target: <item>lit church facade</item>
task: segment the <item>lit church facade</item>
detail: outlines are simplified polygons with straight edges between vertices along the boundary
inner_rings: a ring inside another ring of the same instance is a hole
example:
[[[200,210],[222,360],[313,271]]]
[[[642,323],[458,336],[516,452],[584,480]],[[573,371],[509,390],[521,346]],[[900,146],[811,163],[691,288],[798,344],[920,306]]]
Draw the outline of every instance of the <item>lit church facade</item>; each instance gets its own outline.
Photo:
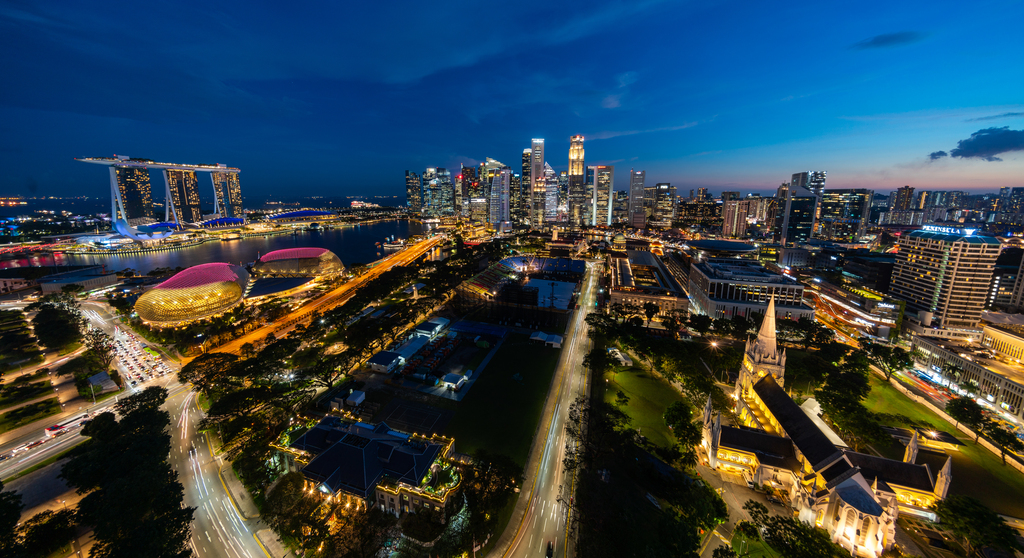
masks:
[[[774,302],[770,302],[757,338],[748,341],[733,396],[741,426],[723,426],[719,415],[712,410],[709,400],[703,415],[703,445],[711,467],[730,474],[723,477],[774,487],[794,509],[800,519],[828,531],[833,541],[850,550],[851,555],[877,558],[894,544],[897,517],[902,512],[934,520],[934,513],[927,508],[947,495],[951,478],[951,458],[935,476],[927,465],[917,465],[918,440],[916,434],[911,438],[902,461],[854,452],[817,416],[817,408],[797,405],[783,390],[786,352],[777,346]]]

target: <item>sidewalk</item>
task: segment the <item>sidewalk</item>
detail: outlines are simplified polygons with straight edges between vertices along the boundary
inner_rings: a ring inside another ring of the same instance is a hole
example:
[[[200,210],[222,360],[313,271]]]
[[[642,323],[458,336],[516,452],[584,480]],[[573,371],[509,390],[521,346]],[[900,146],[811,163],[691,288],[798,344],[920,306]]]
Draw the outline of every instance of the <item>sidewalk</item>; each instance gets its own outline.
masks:
[[[289,550],[275,533],[268,528],[258,530],[255,535],[258,543],[262,546],[265,552],[272,558],[280,558],[293,557],[296,555]]]
[[[218,471],[218,473],[230,497],[241,515],[246,519],[253,519],[259,517],[259,511],[254,501],[234,472],[230,462],[225,462]]]

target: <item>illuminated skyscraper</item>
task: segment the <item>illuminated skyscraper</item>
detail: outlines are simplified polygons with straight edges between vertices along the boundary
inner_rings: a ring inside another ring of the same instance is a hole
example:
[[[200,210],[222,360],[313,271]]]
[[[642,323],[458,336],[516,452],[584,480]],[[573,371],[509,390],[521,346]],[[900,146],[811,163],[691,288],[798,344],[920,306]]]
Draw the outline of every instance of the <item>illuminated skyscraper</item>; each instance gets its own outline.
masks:
[[[580,135],[575,135],[570,138],[568,177],[568,203],[569,221],[571,225],[578,226],[584,222],[585,206],[587,205],[585,171],[585,162],[584,137]]]
[[[635,171],[631,168],[630,173],[629,200],[629,226],[638,229],[643,229],[646,224],[646,214],[644,208],[644,193],[645,171]]]
[[[497,230],[502,223],[507,223],[510,219],[510,192],[512,173],[508,167],[504,167],[493,174],[490,189],[490,212],[489,221]]]
[[[406,204],[410,212],[419,213],[422,207],[422,184],[420,175],[411,171],[406,171]]]
[[[669,183],[659,183],[655,185],[652,216],[656,226],[667,228],[671,227],[676,215],[676,189]]]
[[[914,188],[908,185],[903,187],[898,188],[894,194],[893,200],[891,204],[891,209],[894,211],[903,211],[910,210],[911,208],[914,196]]]
[[[112,185],[116,183],[116,188],[112,190],[113,219],[123,219],[133,226],[155,220],[153,208],[149,170],[146,168],[122,166],[110,166],[112,177]]]
[[[816,196],[820,198],[824,191],[826,180],[826,171],[806,171],[792,174],[791,188],[802,188],[812,193]]]
[[[833,189],[824,191],[822,196],[818,213],[819,217],[819,225],[816,232],[816,237],[828,240],[844,242],[855,241],[865,235],[870,209],[870,205],[874,192],[867,189]]]
[[[232,172],[212,172],[211,177],[215,194],[215,213],[219,213],[222,217],[235,218],[245,218],[242,202],[238,173]]]
[[[544,223],[552,224],[558,221],[559,180],[558,175],[549,164],[545,162],[544,167],[544,184],[545,188],[544,201]]]
[[[202,220],[200,205],[200,198],[195,170],[165,169],[163,173],[166,188],[165,197],[165,220],[169,222],[182,223],[196,223]]]
[[[454,198],[455,188],[450,171],[444,168],[426,168],[423,177],[423,203],[422,214],[428,217],[437,218],[454,216],[455,211]]]
[[[594,183],[592,203],[592,211],[593,219],[591,224],[596,226],[601,225],[608,226],[612,225],[613,204],[614,166],[609,165],[589,166],[587,171],[593,171]]]
[[[530,223],[532,227],[539,228],[543,225],[545,212],[545,202],[547,190],[544,172],[544,139],[533,138],[531,145],[531,208]]]

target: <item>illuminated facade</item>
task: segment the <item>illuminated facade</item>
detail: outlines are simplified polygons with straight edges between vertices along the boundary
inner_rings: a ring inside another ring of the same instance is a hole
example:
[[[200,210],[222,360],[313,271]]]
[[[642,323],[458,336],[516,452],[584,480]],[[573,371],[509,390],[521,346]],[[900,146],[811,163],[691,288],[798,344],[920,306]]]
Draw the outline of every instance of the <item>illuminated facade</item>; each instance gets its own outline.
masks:
[[[125,221],[132,226],[149,223],[155,220],[152,198],[150,176],[147,168],[123,166],[110,166],[112,189],[112,218]]]
[[[608,165],[602,165],[588,167],[588,172],[593,174],[593,189],[591,203],[591,212],[592,220],[590,224],[596,226],[608,226],[612,225],[613,203],[614,173],[614,166]]]
[[[539,228],[544,224],[545,208],[547,193],[547,188],[544,171],[544,140],[534,138],[531,143],[530,168],[530,187],[531,199],[530,224],[535,228]]]
[[[568,201],[569,221],[574,227],[584,224],[585,207],[587,203],[585,181],[585,162],[584,135],[575,135],[570,137],[568,177]]]
[[[242,267],[224,263],[210,263],[194,266],[176,274],[140,296],[135,305],[135,311],[144,322],[163,326],[173,326],[222,314],[241,302],[249,283],[249,274]]]
[[[852,555],[878,558],[895,543],[897,517],[902,513],[934,521],[933,505],[947,495],[951,481],[951,457],[934,476],[928,465],[917,464],[918,440],[916,433],[911,438],[901,461],[854,452],[820,417],[820,408],[812,398],[799,407],[783,389],[785,353],[777,347],[774,312],[768,312],[756,339],[748,340],[742,365],[733,396],[741,426],[722,425],[722,416],[714,411],[710,397],[704,410],[702,450],[707,454],[709,466],[726,474],[722,479],[754,485],[769,485],[795,512],[800,520],[828,531],[832,541],[848,550]]]
[[[410,212],[419,213],[422,208],[422,182],[419,174],[411,171],[406,171],[406,204]]]
[[[179,223],[197,223],[202,221],[198,183],[195,171],[178,169],[164,169],[163,173],[166,189],[165,200],[166,210],[165,221]]]
[[[246,218],[243,208],[238,172],[212,172],[211,177],[215,194],[215,207],[214,212],[219,214],[223,217],[230,218]]]
[[[629,226],[636,229],[643,229],[646,225],[646,214],[644,206],[644,193],[645,171],[635,171],[631,168],[629,178],[630,178],[629,193]]]
[[[262,256],[253,268],[253,272],[256,277],[330,277],[339,275],[344,272],[345,268],[339,257],[327,249],[314,247],[304,247],[279,250],[270,252]]]
[[[506,223],[510,221],[510,198],[511,180],[512,176],[511,171],[508,167],[504,167],[494,174],[491,180],[490,189],[489,214],[489,222],[496,227],[502,223]]]

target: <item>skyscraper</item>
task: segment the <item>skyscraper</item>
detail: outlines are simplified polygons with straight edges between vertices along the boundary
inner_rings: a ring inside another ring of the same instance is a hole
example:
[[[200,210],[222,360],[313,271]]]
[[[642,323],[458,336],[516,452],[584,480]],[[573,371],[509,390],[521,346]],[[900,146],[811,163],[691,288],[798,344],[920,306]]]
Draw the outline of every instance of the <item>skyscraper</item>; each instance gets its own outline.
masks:
[[[816,232],[816,237],[828,240],[847,242],[855,241],[865,235],[870,213],[870,206],[874,191],[866,189],[834,189],[824,191],[821,197],[821,204],[819,212],[819,226]]]
[[[115,176],[116,189],[112,192],[113,208],[112,219],[123,219],[133,226],[146,223],[155,220],[152,199],[150,176],[147,168],[113,165],[110,172]]]
[[[406,204],[410,212],[419,213],[422,208],[422,184],[420,175],[414,172],[406,170]]]
[[[810,192],[819,198],[824,191],[826,180],[826,171],[803,171],[805,172],[795,173],[792,176],[791,186],[793,189],[802,188]]]
[[[200,197],[195,170],[165,169],[163,173],[166,188],[165,199],[166,210],[165,215],[165,220],[177,223],[196,223],[202,220],[200,205]]]
[[[815,219],[818,197],[813,195],[807,196],[798,196],[792,187],[779,187],[779,195],[783,196],[778,201],[778,208],[775,220],[774,241],[781,244],[799,244],[804,243],[811,238]]]
[[[578,226],[584,222],[585,206],[587,205],[585,171],[584,151],[584,137],[580,135],[575,135],[570,138],[569,163],[568,208],[570,225]]]
[[[563,208],[567,209],[568,205],[568,171],[560,171],[558,174],[558,205],[561,212]]]
[[[544,173],[544,139],[533,138],[531,144],[531,220],[530,225],[535,228],[541,228],[544,222],[545,208],[545,204],[547,189]]]
[[[612,225],[614,174],[614,166],[609,165],[589,166],[587,171],[593,173],[593,194],[591,206],[592,210],[592,225],[601,225],[608,226]]]
[[[521,175],[517,173],[512,173],[510,184],[509,206],[510,222],[518,224],[522,222],[523,214],[520,208],[522,197]]]
[[[546,161],[544,164],[544,183],[545,187],[544,202],[544,223],[552,224],[558,221],[559,176]]]
[[[506,223],[510,221],[510,192],[512,175],[511,171],[508,167],[504,167],[494,174],[491,182],[490,191],[490,215],[489,221],[496,229],[500,229],[501,224]]]
[[[914,188],[908,185],[903,187],[898,188],[894,193],[890,209],[894,211],[906,211],[911,209],[913,200]]]
[[[638,229],[643,229],[646,225],[646,214],[644,208],[644,191],[645,171],[635,171],[631,168],[630,172],[629,201],[629,226]]]
[[[243,208],[238,173],[234,172],[212,172],[211,177],[215,194],[215,213],[219,213],[222,217],[235,218],[245,218],[245,214]]]
[[[653,205],[653,212],[652,216],[656,226],[667,228],[671,227],[676,215],[676,188],[669,183],[658,183],[655,187]]]
[[[977,236],[970,230],[943,228],[944,233],[922,229],[903,233],[899,239],[899,249],[891,281],[890,294],[907,302],[907,314],[917,313],[917,319],[922,327],[959,328],[977,326],[984,308],[995,263],[1000,251],[1000,242],[995,237]]]

